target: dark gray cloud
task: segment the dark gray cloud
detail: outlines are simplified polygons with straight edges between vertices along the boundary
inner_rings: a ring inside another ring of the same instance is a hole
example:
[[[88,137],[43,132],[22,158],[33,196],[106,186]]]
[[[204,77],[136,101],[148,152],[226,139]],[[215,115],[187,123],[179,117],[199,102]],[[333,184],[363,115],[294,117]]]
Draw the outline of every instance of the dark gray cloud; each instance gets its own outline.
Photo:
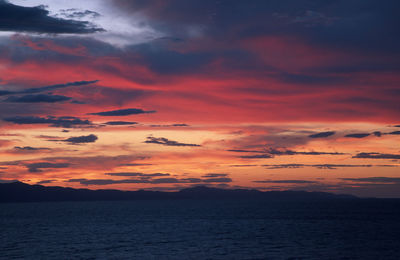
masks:
[[[181,123],[177,124],[163,125],[150,125],[150,127],[186,127],[190,125],[185,124],[179,124]]]
[[[59,95],[39,94],[37,95],[33,95],[15,96],[11,96],[4,100],[5,102],[22,103],[52,103],[68,101],[72,99],[73,98],[65,96]]]
[[[144,178],[146,179],[124,179],[120,180],[106,179],[71,179],[67,181],[70,182],[78,182],[83,185],[101,185],[120,184],[155,184],[176,183],[197,183],[197,181],[193,179],[184,179],[168,178],[164,178],[150,179]]]
[[[359,153],[351,158],[355,158],[370,159],[400,159],[400,155],[398,154],[388,154],[376,153],[374,152],[370,153],[362,152],[364,153]]]
[[[4,0],[0,0],[0,30],[2,31],[25,32],[59,34],[67,33],[82,34],[94,33],[95,32],[104,31],[103,29],[98,27],[87,21],[80,21],[68,19],[63,19],[50,16],[49,13],[44,6],[29,7],[25,7],[12,4]]]
[[[137,122],[121,121],[110,121],[103,124],[107,125],[116,126],[127,125],[131,125],[138,124]]]
[[[150,166],[154,164],[146,163],[126,163],[124,164],[119,164],[119,166]]]
[[[70,8],[68,9],[61,9],[57,15],[58,16],[60,16],[71,19],[94,18],[96,18],[100,16],[100,14],[96,12],[88,10],[82,10],[74,8]]]
[[[20,152],[28,152],[45,151],[49,151],[52,149],[48,148],[34,147],[28,146],[22,147],[17,146],[13,148],[15,149],[13,150]]]
[[[149,90],[135,89],[118,89],[114,87],[105,87],[94,85],[89,88],[75,88],[74,93],[76,96],[85,97],[85,102],[89,104],[97,105],[101,103],[105,107],[121,107],[131,102],[139,99],[148,97],[156,93],[156,91]],[[100,71],[104,71],[108,73],[110,69],[115,74],[119,73],[112,68],[99,68]],[[126,77],[125,75],[121,75],[121,77]]]
[[[267,167],[269,169],[279,169],[296,168],[294,169],[298,168],[302,168],[306,166],[305,164],[272,164],[268,165],[261,165]]]
[[[387,0],[384,5],[378,1],[372,0],[334,1],[302,0],[295,1],[285,0],[273,0],[269,1],[261,0],[244,1],[238,0],[222,0],[218,1],[208,0],[201,1],[165,0],[161,6],[158,0],[143,1],[139,0],[113,0],[115,5],[128,12],[139,12],[148,18],[146,22],[155,28],[167,34],[185,38],[190,37],[195,29],[208,36],[230,42],[249,37],[285,35],[291,37],[298,37],[317,46],[361,52],[398,53],[397,47],[400,43],[397,25],[400,19],[395,11],[400,8],[399,2],[395,0]]]
[[[181,143],[176,141],[170,140],[166,138],[160,137],[160,138],[149,136],[145,142],[146,143],[158,144],[162,145],[171,146],[187,146],[198,147],[201,145],[195,144]]]
[[[170,174],[168,173],[148,173],[132,172],[117,172],[115,173],[105,173],[105,175],[113,176],[130,177],[161,177],[170,176]]]
[[[322,132],[310,135],[308,136],[311,138],[325,138],[333,135],[336,133],[333,131],[328,131],[326,132]]]
[[[152,178],[155,177],[160,177],[161,175],[154,174],[153,176],[145,175],[139,175],[132,176],[134,175],[128,175],[135,177],[141,177],[137,179],[131,178],[133,179],[123,179],[119,180],[109,179],[71,179],[66,182],[77,182],[83,185],[99,185],[122,184],[179,184],[192,184],[197,183],[195,184],[204,183],[228,183],[233,181],[229,178],[203,178],[205,179],[197,178],[184,178],[180,179],[171,177],[161,178]],[[125,175],[112,175],[115,176],[127,176]]]
[[[387,134],[391,135],[400,135],[400,131],[394,131]]]
[[[95,141],[99,138],[95,135],[93,134],[89,134],[91,135],[83,136],[71,137],[64,140],[62,141],[72,144],[92,143],[97,142]]]
[[[370,136],[370,134],[368,133],[356,133],[352,134],[348,134],[343,137],[354,138],[362,138]]]
[[[308,184],[319,183],[315,181],[301,180],[260,180],[258,181],[254,181],[252,182],[259,183],[272,183],[289,184]]]
[[[373,134],[374,135],[378,137],[381,137],[382,135],[383,134],[379,131],[374,131]]]
[[[230,178],[224,177],[216,178],[212,177],[214,178],[207,178],[202,180],[203,182],[208,183],[227,183],[232,182],[232,179]]]
[[[128,108],[130,109],[124,109],[109,111],[93,113],[89,113],[89,115],[109,116],[124,116],[140,114],[153,113],[157,112],[155,111],[146,111],[142,109],[132,108]]]
[[[256,159],[269,158],[273,158],[273,156],[268,154],[255,154],[257,155],[252,155],[240,156],[240,158],[249,159]]]
[[[267,167],[267,169],[292,169],[308,167],[316,168],[321,169],[329,169],[333,170],[339,168],[357,168],[384,167],[399,167],[396,165],[376,165],[368,164],[364,165],[356,164],[266,164],[261,166]]]
[[[152,70],[160,74],[171,74],[192,72],[198,70],[202,69],[214,59],[214,53],[202,51],[182,52],[166,48],[158,41],[154,41],[143,44],[135,45],[130,48],[130,51],[138,54],[138,62],[145,65]]]
[[[29,94],[33,94],[43,92],[51,91],[69,87],[77,86],[81,86],[96,83],[100,80],[93,80],[91,81],[85,81],[67,82],[69,83],[51,85],[42,87],[25,89],[24,90],[16,91],[0,90],[0,96],[8,95]]]
[[[93,126],[92,122],[88,120],[84,120],[76,117],[59,117],[49,116],[45,118],[46,117],[26,116],[17,116],[13,117],[3,118],[4,121],[13,123],[18,124],[46,124],[51,126],[52,127],[61,127],[65,128],[82,127],[86,127]]]
[[[400,178],[394,177],[368,177],[364,178],[341,178],[341,180],[356,182],[360,182],[375,183],[399,183],[400,185]]]
[[[296,151],[285,149],[281,149],[269,148],[271,149],[259,150],[245,150],[237,149],[239,150],[232,149],[234,150],[227,150],[232,152],[247,153],[261,153],[265,154],[281,156],[282,155],[342,155],[345,153],[333,152],[320,152],[314,151],[308,152]]]
[[[56,163],[42,162],[38,162],[40,163],[35,163],[27,164],[26,167],[28,168],[29,172],[35,173],[42,172],[42,169],[46,169],[63,168],[67,168],[71,165],[68,163]]]
[[[348,78],[344,77],[336,76],[325,76],[301,74],[294,74],[285,72],[281,72],[281,73],[276,74],[275,78],[279,79],[284,82],[289,83],[295,84],[310,85],[314,84],[315,85],[320,85],[322,84],[326,85],[337,84],[342,84],[349,81]]]
[[[236,149],[229,149],[231,150],[226,150],[231,152],[246,153],[266,153],[265,150],[252,150]]]
[[[222,177],[226,177],[229,175],[225,173],[209,173],[204,175],[201,177],[206,178],[213,178]]]

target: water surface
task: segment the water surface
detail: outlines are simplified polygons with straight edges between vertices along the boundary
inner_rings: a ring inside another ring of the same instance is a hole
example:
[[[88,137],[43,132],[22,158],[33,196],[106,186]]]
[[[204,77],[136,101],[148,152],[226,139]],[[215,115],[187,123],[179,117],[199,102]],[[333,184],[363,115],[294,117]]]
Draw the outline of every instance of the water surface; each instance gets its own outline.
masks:
[[[324,202],[277,202],[218,200],[178,200],[164,201],[151,201],[76,202],[0,204],[0,259],[7,259],[400,259],[400,200],[344,200]]]

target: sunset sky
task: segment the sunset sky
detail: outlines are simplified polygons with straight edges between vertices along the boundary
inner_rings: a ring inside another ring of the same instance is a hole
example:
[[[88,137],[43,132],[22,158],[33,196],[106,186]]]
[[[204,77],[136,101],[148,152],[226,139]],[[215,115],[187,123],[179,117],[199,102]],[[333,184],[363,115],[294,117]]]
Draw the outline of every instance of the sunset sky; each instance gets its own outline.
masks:
[[[26,183],[78,188],[135,190],[142,189],[172,191],[195,185],[204,185],[223,188],[253,188],[261,190],[285,190],[290,189],[354,194],[359,196],[400,197],[400,30],[400,1],[354,0],[198,0],[9,0],[0,0],[0,182],[19,180]]]

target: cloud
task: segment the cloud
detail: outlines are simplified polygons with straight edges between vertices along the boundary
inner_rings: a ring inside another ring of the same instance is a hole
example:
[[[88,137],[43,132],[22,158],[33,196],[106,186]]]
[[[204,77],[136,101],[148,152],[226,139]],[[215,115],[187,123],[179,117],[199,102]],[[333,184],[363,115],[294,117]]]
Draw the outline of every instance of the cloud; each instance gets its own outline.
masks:
[[[271,165],[262,165],[268,168],[269,169],[280,169],[293,168],[297,169],[295,168],[302,168],[306,166],[307,165],[301,164],[275,164]]]
[[[209,173],[202,176],[202,177],[206,178],[210,178],[225,177],[229,175],[225,173],[224,173]]]
[[[230,178],[222,177],[220,178],[211,178],[203,179],[202,181],[206,183],[227,183],[232,182],[232,179]]]
[[[22,147],[17,146],[15,147],[14,148],[14,149],[16,152],[31,153],[43,151],[49,151],[53,150],[50,148],[34,147],[28,146]]]
[[[51,85],[37,88],[31,88],[18,91],[14,91],[0,90],[0,96],[8,95],[27,94],[33,94],[43,92],[51,91],[64,88],[76,86],[81,86],[96,83],[100,80],[93,80],[91,81],[83,81],[67,82],[69,83]]]
[[[27,164],[26,167],[28,168],[29,172],[35,173],[42,172],[41,168],[42,169],[46,169],[61,168],[67,168],[71,165],[68,163],[56,163],[42,162],[38,162],[40,163],[35,163]]]
[[[138,62],[145,65],[153,71],[159,74],[182,74],[195,71],[200,71],[215,58],[216,54],[211,51],[198,51],[194,50],[190,52],[182,52],[170,48],[166,48],[160,41],[154,41],[136,45],[130,47],[130,51],[137,54]],[[177,43],[172,41],[171,44]]]
[[[210,183],[228,183],[233,181],[229,178],[207,178],[203,179],[197,178],[183,178],[181,179],[169,177],[165,178],[152,178],[153,177],[158,177],[156,175],[152,176],[147,176],[151,178],[129,179],[122,179],[118,180],[110,179],[71,179],[66,182],[78,182],[83,185],[100,185],[123,184],[177,184]],[[136,177],[144,177],[139,175]],[[116,175],[119,176],[121,175]]]
[[[82,154],[74,156],[69,156],[47,157],[39,159],[44,162],[52,162],[63,163],[67,164],[74,169],[96,171],[98,172],[111,171],[122,164],[132,163],[136,162],[150,158],[149,156],[137,155],[133,154],[127,155],[117,155],[107,156],[103,155],[91,156],[85,156]],[[15,161],[0,162],[0,166],[3,165],[25,165],[29,164],[36,163],[31,160],[13,160]]]
[[[68,8],[70,9],[61,9],[57,15],[58,16],[62,16],[66,18],[72,19],[76,18],[81,19],[86,17],[91,18],[96,18],[100,16],[102,16],[98,13],[93,11],[87,10],[81,10],[73,8]]]
[[[374,131],[373,134],[378,137],[381,137],[382,135],[383,134],[379,131]]]
[[[59,117],[49,116],[46,118],[42,117],[30,116],[17,116],[13,117],[3,118],[3,120],[7,122],[11,122],[17,124],[47,124],[51,126],[52,127],[60,127],[67,128],[91,126],[93,125],[91,121],[87,120],[83,120],[79,118],[75,117]]]
[[[352,134],[348,134],[343,137],[354,138],[362,138],[370,136],[370,134],[368,133],[356,133]]]
[[[171,146],[188,146],[197,147],[201,146],[197,144],[193,144],[181,143],[176,141],[170,140],[166,138],[160,137],[162,138],[158,138],[150,136],[149,136],[145,142],[146,143],[158,144],[162,145]]]
[[[7,146],[13,143],[12,141],[8,140],[6,140],[0,139],[0,147]]]
[[[400,131],[394,131],[387,134],[391,135],[400,135]]]
[[[43,6],[29,7],[25,7],[12,4],[4,0],[0,0],[0,31],[23,32],[39,33],[60,34],[66,33],[71,34],[85,34],[103,31],[105,30],[98,27],[89,22],[67,19],[62,19],[50,16],[48,11]]]
[[[118,172],[114,173],[106,173],[105,175],[113,176],[130,177],[159,177],[170,176],[170,174],[168,173],[151,173],[149,174],[137,172]]]
[[[334,48],[347,51],[388,53],[393,52],[398,53],[395,49],[399,44],[399,37],[389,34],[396,32],[396,25],[399,19],[394,11],[400,7],[398,1],[394,0],[385,1],[385,6],[375,1],[367,1],[363,0],[326,2],[299,0],[295,1],[266,1],[262,0],[242,1],[231,0],[190,2],[175,0],[167,0],[161,5],[159,0],[142,1],[138,0],[113,0],[114,5],[127,13],[134,12],[139,12],[147,18],[146,22],[155,29],[160,30],[165,34],[186,38],[204,36],[225,40],[232,44],[239,39],[255,37],[282,35],[292,38],[297,37],[303,41],[312,43],[314,47],[325,48]]]
[[[90,143],[94,143],[99,138],[95,135],[93,134],[89,134],[91,135],[83,136],[71,137],[61,141],[67,142],[71,144],[75,144]]]
[[[109,116],[124,116],[149,113],[154,113],[157,111],[146,111],[142,109],[132,108],[128,108],[130,109],[124,109],[109,111],[93,113],[89,113],[89,115]]]
[[[308,152],[296,151],[285,149],[279,149],[269,148],[271,149],[262,150],[256,151],[258,150],[227,150],[232,152],[253,153],[262,153],[267,154],[280,156],[283,155],[342,155],[345,153],[331,152],[320,152],[314,151]]]
[[[101,185],[120,184],[154,184],[175,183],[186,183],[191,182],[186,180],[181,180],[174,178],[159,178],[157,179],[124,179],[120,180],[106,179],[71,179],[67,181],[70,182],[78,182],[83,185]]]
[[[154,164],[146,163],[126,163],[124,164],[119,164],[119,166],[150,166]]]
[[[76,86],[80,86],[92,84],[96,83],[100,80],[94,80],[90,81],[80,81],[70,82],[63,84],[57,84],[43,87],[37,88],[32,88],[17,92],[17,93],[22,94],[29,94],[42,92],[51,91],[64,88]]]
[[[319,183],[315,181],[299,180],[261,180],[259,181],[254,181],[252,182],[259,183],[272,183],[289,184],[308,184]]]
[[[13,92],[5,90],[0,90],[0,96],[13,94]]]
[[[396,165],[375,165],[369,164],[365,165],[355,164],[266,164],[261,166],[267,167],[267,169],[293,169],[306,167],[310,167],[320,169],[328,169],[333,170],[339,168],[357,168],[362,167],[360,168],[379,167],[399,167]]]
[[[356,182],[360,182],[377,183],[400,183],[400,178],[392,177],[368,177],[364,178],[341,178],[341,180],[351,181]]]
[[[151,127],[186,127],[190,125],[186,124],[182,124],[178,123],[178,124],[162,125],[148,125]]]
[[[11,96],[4,100],[5,102],[22,103],[51,103],[62,102],[67,101],[73,99],[70,97],[59,95],[40,94],[38,95],[27,95],[18,97],[14,96]]]
[[[137,122],[121,121],[110,121],[103,124],[108,125],[115,126],[126,125],[131,125],[138,124]]]
[[[273,156],[268,154],[258,154],[256,155],[240,156],[240,158],[249,159],[256,159],[269,158],[273,158]]]
[[[263,150],[252,150],[236,149],[230,149],[226,151],[241,153],[265,153],[265,151]]]
[[[400,159],[400,155],[398,154],[386,154],[371,152],[373,153],[368,153],[362,152],[364,153],[359,153],[351,158],[355,158],[372,159]]]
[[[326,132],[322,132],[310,135],[308,136],[311,138],[325,138],[333,135],[336,133],[333,131],[328,131]]]

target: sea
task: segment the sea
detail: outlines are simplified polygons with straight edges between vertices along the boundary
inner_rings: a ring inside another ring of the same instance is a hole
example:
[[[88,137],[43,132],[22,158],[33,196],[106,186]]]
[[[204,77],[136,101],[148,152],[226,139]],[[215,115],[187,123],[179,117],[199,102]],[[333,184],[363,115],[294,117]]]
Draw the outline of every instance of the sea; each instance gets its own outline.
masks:
[[[302,201],[213,200],[162,200],[87,202],[17,203],[0,203],[0,259],[293,259],[400,259],[400,200],[381,199]]]

